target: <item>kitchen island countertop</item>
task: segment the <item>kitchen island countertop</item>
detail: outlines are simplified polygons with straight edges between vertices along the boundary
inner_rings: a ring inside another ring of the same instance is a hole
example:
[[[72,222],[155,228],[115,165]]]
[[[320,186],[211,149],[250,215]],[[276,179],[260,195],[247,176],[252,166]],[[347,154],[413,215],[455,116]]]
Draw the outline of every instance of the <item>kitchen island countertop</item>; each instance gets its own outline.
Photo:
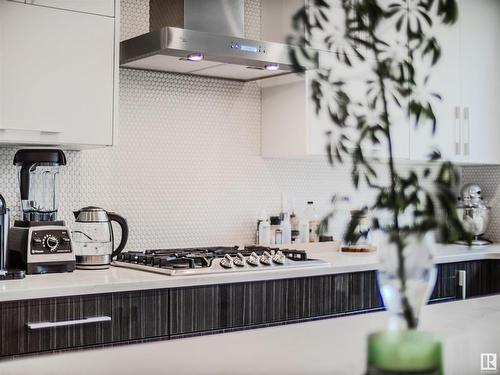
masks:
[[[47,355],[1,362],[0,371],[3,375],[62,375],[105,374],[109,375],[164,374],[230,375],[263,374],[283,375],[308,374],[363,374],[366,367],[366,338],[369,333],[384,329],[387,319],[387,312],[375,313],[267,328],[183,339],[88,350],[78,352]],[[420,329],[440,334],[444,343],[444,364],[445,374],[464,375],[487,373],[480,370],[481,353],[496,353],[500,358],[500,295],[427,306],[423,308]]]
[[[376,270],[378,266],[378,258],[377,253],[341,253],[336,250],[338,246],[332,243],[308,245],[306,249],[310,258],[318,258],[330,263],[324,266],[299,269],[287,269],[279,270],[275,268],[271,271],[255,271],[183,276],[170,276],[116,267],[112,267],[107,270],[77,270],[71,273],[36,275],[29,275],[23,280],[0,281],[0,302],[29,299],[131,291],[137,290],[156,289],[257,281],[290,278],[295,278],[333,274]],[[444,263],[490,259],[500,259],[500,244],[493,244],[485,247],[469,248],[465,246],[453,245],[437,245],[435,251],[435,263]]]

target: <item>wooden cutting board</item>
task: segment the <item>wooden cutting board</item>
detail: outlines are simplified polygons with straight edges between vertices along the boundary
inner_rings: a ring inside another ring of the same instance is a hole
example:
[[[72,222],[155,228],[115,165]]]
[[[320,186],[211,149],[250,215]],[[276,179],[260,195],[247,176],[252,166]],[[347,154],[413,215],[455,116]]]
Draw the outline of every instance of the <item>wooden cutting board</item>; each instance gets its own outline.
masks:
[[[342,246],[340,250],[342,252],[361,253],[365,253],[372,252],[376,251],[376,247],[372,245],[351,245],[347,246]]]

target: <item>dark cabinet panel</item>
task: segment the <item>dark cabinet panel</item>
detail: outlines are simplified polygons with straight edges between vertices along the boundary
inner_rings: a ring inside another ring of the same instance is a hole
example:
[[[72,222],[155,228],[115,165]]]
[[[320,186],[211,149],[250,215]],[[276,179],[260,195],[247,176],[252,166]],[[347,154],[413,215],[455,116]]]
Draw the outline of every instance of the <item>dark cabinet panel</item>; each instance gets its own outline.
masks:
[[[465,288],[465,298],[482,296],[490,294],[500,293],[500,260],[479,260],[475,261],[459,262],[442,264],[438,265],[438,277],[435,288],[430,300],[455,299],[461,299]],[[459,272],[463,272],[465,279],[464,285],[459,285]]]
[[[174,335],[266,324],[342,314],[362,310],[375,309],[383,306],[377,289],[375,272],[359,272],[355,273],[280,280],[172,289],[170,293],[170,334]]]
[[[147,338],[149,337],[164,336],[168,335],[168,291],[151,291],[54,298],[0,303],[0,356],[5,356],[70,348]],[[109,321],[70,325],[77,320],[92,318],[99,318],[110,317]],[[57,322],[62,326],[37,329],[28,328],[28,323],[47,323],[51,324]]]
[[[500,293],[500,260],[492,260],[490,261],[489,262],[489,270],[488,268],[489,276],[489,281],[490,293],[494,294],[495,293]]]

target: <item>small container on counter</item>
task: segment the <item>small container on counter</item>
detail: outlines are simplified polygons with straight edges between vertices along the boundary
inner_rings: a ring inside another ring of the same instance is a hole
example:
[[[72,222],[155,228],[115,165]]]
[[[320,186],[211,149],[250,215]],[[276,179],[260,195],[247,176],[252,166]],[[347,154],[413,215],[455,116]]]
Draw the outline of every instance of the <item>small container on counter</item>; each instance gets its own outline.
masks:
[[[283,230],[281,228],[277,228],[274,233],[274,237],[275,239],[274,244],[282,244],[284,243],[283,238]]]
[[[310,239],[309,234],[310,234],[309,229],[309,223],[307,219],[301,219],[299,223],[299,233],[300,231],[299,241],[297,242],[304,243],[309,243]]]
[[[283,212],[280,214],[281,220],[281,228],[283,232],[283,239],[282,243],[284,243],[288,244],[292,243],[292,233],[290,218],[290,214],[287,212]]]
[[[298,217],[297,217],[295,209],[292,209],[292,212],[290,216],[291,232],[291,242],[294,243],[300,240],[299,221]]]
[[[316,211],[313,201],[308,201],[307,206],[304,217],[308,220],[309,228],[309,242],[319,242],[319,233],[320,221],[319,216]]]
[[[271,233],[271,244],[276,244],[276,230],[279,229],[281,230],[281,221],[279,217],[280,216],[272,216],[270,217]]]
[[[267,218],[260,220],[260,221],[258,229],[258,244],[260,245],[267,246],[271,244],[271,226],[269,220]]]

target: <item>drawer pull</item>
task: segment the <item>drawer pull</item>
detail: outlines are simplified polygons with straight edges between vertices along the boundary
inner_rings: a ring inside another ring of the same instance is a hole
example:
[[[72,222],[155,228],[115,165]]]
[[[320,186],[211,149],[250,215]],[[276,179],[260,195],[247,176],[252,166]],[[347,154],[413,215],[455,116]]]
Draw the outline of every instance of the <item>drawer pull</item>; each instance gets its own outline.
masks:
[[[57,327],[70,326],[88,324],[95,323],[111,321],[111,317],[107,316],[99,316],[97,317],[93,317],[74,320],[51,322],[27,323],[27,327],[31,330],[35,330],[42,329]]]

